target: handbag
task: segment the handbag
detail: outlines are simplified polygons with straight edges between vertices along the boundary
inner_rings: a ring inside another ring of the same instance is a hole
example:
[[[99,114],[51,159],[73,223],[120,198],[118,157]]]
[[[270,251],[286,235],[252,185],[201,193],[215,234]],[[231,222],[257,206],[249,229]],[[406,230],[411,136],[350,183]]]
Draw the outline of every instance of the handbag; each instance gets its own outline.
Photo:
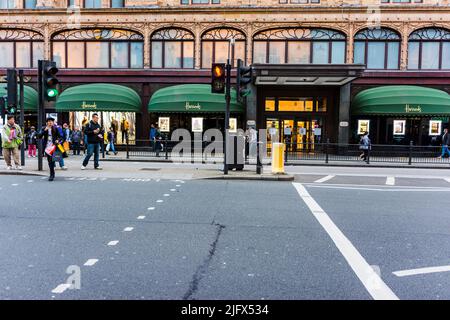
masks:
[[[63,147],[65,151],[70,151],[70,146],[68,141],[66,141],[63,143]]]
[[[106,151],[109,152],[110,150],[110,143],[108,143],[106,147]]]
[[[56,149],[56,146],[54,145],[53,145],[46,147],[45,152],[45,154],[46,154],[50,156],[52,156]]]

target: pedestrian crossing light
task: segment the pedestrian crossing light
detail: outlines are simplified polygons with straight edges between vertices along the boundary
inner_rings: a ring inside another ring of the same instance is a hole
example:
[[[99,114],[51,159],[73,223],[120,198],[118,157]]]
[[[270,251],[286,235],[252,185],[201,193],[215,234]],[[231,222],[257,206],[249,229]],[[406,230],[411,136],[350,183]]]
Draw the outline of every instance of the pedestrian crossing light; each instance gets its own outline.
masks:
[[[214,93],[224,93],[225,91],[225,64],[223,63],[214,63],[212,66],[212,73],[211,88],[211,92]]]
[[[236,87],[237,97],[238,101],[243,101],[245,97],[249,96],[251,94],[251,90],[247,88],[247,85],[251,83],[252,81],[252,71],[251,67],[246,67],[241,59],[237,59],[237,72]]]
[[[44,99],[48,101],[55,101],[59,93],[57,87],[60,81],[55,77],[59,70],[56,66],[56,62],[50,61],[46,61],[43,68],[43,87]]]

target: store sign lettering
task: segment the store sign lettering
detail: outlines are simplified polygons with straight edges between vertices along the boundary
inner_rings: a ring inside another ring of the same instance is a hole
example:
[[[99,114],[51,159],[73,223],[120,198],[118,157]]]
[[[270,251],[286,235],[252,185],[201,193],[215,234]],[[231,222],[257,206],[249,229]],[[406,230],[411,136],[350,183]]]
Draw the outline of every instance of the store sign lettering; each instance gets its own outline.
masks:
[[[421,107],[420,106],[414,107],[409,106],[411,105],[406,105],[405,108],[405,112],[408,113],[421,113],[422,111]]]
[[[97,109],[97,106],[95,102],[91,104],[89,104],[84,101],[83,102],[81,106],[82,109]]]
[[[195,104],[191,104],[188,102],[186,102],[185,107],[186,110],[201,110],[201,105],[199,103]]]

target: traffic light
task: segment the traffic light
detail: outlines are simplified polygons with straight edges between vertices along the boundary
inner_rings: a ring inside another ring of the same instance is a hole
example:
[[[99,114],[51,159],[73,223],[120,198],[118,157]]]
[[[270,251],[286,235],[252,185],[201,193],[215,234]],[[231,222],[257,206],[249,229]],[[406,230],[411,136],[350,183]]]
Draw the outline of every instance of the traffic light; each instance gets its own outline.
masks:
[[[42,84],[44,100],[51,101],[55,101],[59,93],[57,86],[60,81],[55,77],[59,70],[56,66],[56,62],[50,61],[45,61],[43,68],[43,74],[42,78],[43,84]]]
[[[225,76],[226,72],[225,73],[226,68],[224,63],[213,63],[212,66],[212,73],[211,92],[214,93],[224,93],[225,91],[225,80],[226,80]]]
[[[246,86],[252,82],[252,71],[251,67],[246,67],[241,59],[237,59],[237,72],[236,87],[237,97],[238,101],[241,101],[247,96],[251,93],[251,90],[246,88]]]
[[[8,69],[7,72],[7,101],[6,110],[8,114],[15,114],[17,110],[17,71],[14,69]]]

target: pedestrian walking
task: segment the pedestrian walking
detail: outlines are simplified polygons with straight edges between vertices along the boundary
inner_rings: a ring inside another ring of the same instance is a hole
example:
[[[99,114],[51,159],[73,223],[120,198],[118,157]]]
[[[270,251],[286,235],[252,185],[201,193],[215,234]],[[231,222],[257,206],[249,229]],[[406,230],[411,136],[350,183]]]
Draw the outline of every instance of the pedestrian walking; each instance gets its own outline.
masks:
[[[367,161],[369,156],[369,151],[371,148],[371,141],[369,137],[369,133],[365,131],[360,140],[360,144],[359,149],[362,150],[360,157],[363,161]]]
[[[3,127],[1,131],[2,147],[3,156],[7,166],[7,170],[13,170],[12,161],[14,161],[15,167],[18,171],[23,169],[20,165],[19,152],[19,148],[23,142],[23,138],[22,131],[19,125],[15,124],[15,119],[13,115],[7,115],[7,123]]]
[[[107,136],[108,144],[106,148],[106,154],[109,155],[109,151],[112,151],[116,156],[118,153],[115,148],[115,137],[114,128],[112,127],[110,127]]]
[[[98,124],[99,117],[97,113],[92,114],[92,119],[86,127],[85,129],[85,133],[88,145],[87,149],[87,153],[80,170],[85,170],[92,155],[94,155],[94,169],[100,170],[102,169],[99,165],[99,159],[100,145],[104,140],[102,129],[99,123]]]
[[[58,125],[56,125],[56,127],[58,131],[61,138],[61,144],[66,152],[67,150],[64,146],[67,142],[68,144],[67,138],[68,140],[67,134],[67,130],[64,128]],[[59,157],[58,162],[61,169],[62,170],[66,170],[68,169],[65,165],[64,157]]]
[[[41,129],[37,136],[42,139],[42,146],[43,154],[47,159],[50,173],[48,181],[53,181],[55,177],[55,162],[67,155],[64,150],[62,146],[63,138],[60,131],[55,124],[54,119],[50,117],[46,119],[46,126]]]
[[[80,155],[80,151],[82,140],[82,133],[77,125],[75,127],[70,136],[71,144],[72,142],[73,155]]]
[[[163,138],[160,130],[158,126],[156,126],[155,137],[155,147],[156,157],[159,157],[160,150],[161,152],[163,148],[162,142],[162,138]]]
[[[442,144],[441,155],[437,158],[444,158],[445,154],[448,154],[449,158],[450,156],[450,151],[448,147],[450,142],[450,135],[448,134],[448,130],[449,129],[445,128],[441,137],[441,146]]]
[[[155,149],[155,141],[156,133],[156,129],[154,124],[151,124],[150,133],[150,137],[149,135],[150,141],[150,146],[152,151],[156,150]]]
[[[34,126],[33,125],[30,129],[29,133],[26,136],[26,141],[28,145],[28,158],[32,157],[36,157],[37,135],[37,133]]]

